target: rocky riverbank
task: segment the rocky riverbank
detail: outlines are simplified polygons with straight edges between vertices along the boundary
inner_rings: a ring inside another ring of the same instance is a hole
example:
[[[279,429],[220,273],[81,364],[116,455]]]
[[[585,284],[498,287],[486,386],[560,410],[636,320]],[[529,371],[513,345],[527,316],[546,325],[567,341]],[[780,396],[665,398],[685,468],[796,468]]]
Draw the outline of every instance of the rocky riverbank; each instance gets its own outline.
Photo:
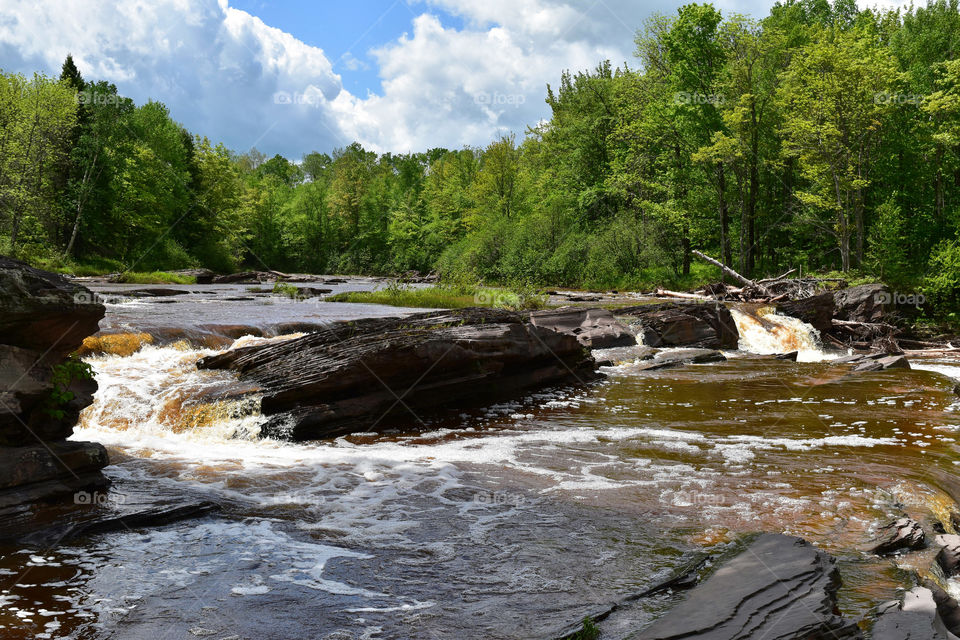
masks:
[[[85,442],[67,442],[82,410],[91,403],[97,385],[80,361],[69,358],[86,337],[96,332],[105,310],[87,289],[60,276],[42,271],[10,258],[0,257],[0,514],[9,514],[32,503],[69,497],[76,491],[103,487],[108,483],[100,470],[108,464],[107,452],[100,444]]]

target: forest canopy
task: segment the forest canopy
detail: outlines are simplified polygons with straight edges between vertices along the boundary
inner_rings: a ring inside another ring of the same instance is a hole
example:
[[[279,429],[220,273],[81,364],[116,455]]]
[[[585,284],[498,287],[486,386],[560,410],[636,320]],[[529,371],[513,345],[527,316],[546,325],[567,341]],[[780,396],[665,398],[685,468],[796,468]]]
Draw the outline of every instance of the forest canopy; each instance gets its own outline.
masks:
[[[925,289],[945,312],[960,304],[960,21],[957,0],[939,0],[904,11],[858,10],[854,0],[778,2],[764,19],[724,14],[709,4],[686,4],[673,15],[654,15],[636,33],[636,62],[618,69],[605,60],[589,71],[563,72],[557,85],[544,89],[551,116],[519,137],[505,134],[483,148],[376,154],[355,143],[328,153],[314,151],[296,159],[231,150],[184,129],[159,101],[136,105],[107,82],[84,79],[69,56],[58,78],[0,73],[0,252],[62,269],[147,270],[202,266],[223,272],[243,268],[371,274],[438,271],[447,279],[592,287],[684,286],[719,274],[691,258],[693,248],[712,254],[748,277],[788,270],[845,272]]]

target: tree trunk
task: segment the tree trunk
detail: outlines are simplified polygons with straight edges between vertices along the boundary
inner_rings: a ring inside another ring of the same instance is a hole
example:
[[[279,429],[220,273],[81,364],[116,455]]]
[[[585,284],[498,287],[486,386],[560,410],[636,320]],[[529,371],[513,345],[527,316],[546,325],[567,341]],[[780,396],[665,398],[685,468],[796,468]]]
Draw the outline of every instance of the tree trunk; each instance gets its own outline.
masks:
[[[732,255],[729,236],[729,215],[728,206],[726,200],[726,180],[724,167],[722,163],[717,163],[716,167],[717,177],[719,206],[721,241],[721,250],[722,260],[728,265],[732,263]]]

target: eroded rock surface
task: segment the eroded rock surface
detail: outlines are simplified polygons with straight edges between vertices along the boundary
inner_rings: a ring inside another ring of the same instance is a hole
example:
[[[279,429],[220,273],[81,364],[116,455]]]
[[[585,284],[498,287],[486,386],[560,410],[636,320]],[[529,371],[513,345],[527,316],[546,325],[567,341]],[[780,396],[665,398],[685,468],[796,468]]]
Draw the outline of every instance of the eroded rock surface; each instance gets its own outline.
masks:
[[[262,413],[276,417],[265,425],[263,434],[296,439],[320,438],[370,429],[398,417],[418,427],[421,412],[460,408],[513,397],[528,389],[546,385],[585,381],[596,377],[594,360],[575,336],[531,324],[519,313],[487,309],[466,309],[417,314],[403,318],[385,318],[333,323],[324,330],[282,343],[243,348],[202,359],[199,368],[231,369],[263,389]]]
[[[744,640],[760,638],[767,640],[847,640],[863,637],[857,625],[835,613],[837,591],[840,585],[840,577],[832,557],[799,538],[775,534],[763,534],[750,543],[743,552],[724,564],[709,578],[691,591],[689,597],[636,636],[645,640],[696,638],[700,640]]]
[[[695,347],[710,349],[737,349],[739,334],[732,316],[724,305],[717,303],[664,303],[631,307],[617,310],[618,315],[636,317],[642,326],[643,344],[653,347],[676,346]]]

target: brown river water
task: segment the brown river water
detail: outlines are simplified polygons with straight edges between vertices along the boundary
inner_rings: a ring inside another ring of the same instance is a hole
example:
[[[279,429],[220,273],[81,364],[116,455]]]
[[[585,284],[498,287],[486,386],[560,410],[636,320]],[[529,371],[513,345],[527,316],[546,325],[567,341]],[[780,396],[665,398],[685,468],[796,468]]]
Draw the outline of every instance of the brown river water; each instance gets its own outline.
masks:
[[[423,428],[412,415],[408,428],[298,444],[260,439],[256,396],[236,398],[242,387],[229,372],[195,370],[196,360],[227,346],[156,340],[132,353],[89,355],[101,388],[73,437],[103,442],[111,452],[113,490],[95,499],[121,502],[135,495],[212,500],[224,506],[220,514],[158,528],[92,536],[52,547],[0,547],[0,638],[324,638],[330,640],[398,638],[548,638],[604,605],[651,586],[704,551],[723,555],[745,534],[764,530],[802,536],[838,557],[844,582],[839,605],[853,619],[868,618],[873,607],[912,585],[911,571],[926,572],[930,551],[885,560],[866,553],[881,526],[905,512],[927,525],[946,520],[960,491],[960,405],[952,392],[960,361],[916,359],[914,369],[852,375],[819,348],[813,330],[799,321],[744,310],[735,312],[743,340],[726,362],[649,372],[635,371],[629,349],[610,352],[617,363],[599,383],[546,390]],[[164,305],[119,297],[108,305],[107,326],[137,335],[177,319],[181,326],[307,322],[411,312],[382,307],[284,301],[270,296],[217,305],[237,288],[210,291]],[[683,596],[665,594],[638,601],[621,636],[630,637]],[[779,361],[756,355],[800,349],[802,362]],[[232,346],[289,336],[241,337]]]

